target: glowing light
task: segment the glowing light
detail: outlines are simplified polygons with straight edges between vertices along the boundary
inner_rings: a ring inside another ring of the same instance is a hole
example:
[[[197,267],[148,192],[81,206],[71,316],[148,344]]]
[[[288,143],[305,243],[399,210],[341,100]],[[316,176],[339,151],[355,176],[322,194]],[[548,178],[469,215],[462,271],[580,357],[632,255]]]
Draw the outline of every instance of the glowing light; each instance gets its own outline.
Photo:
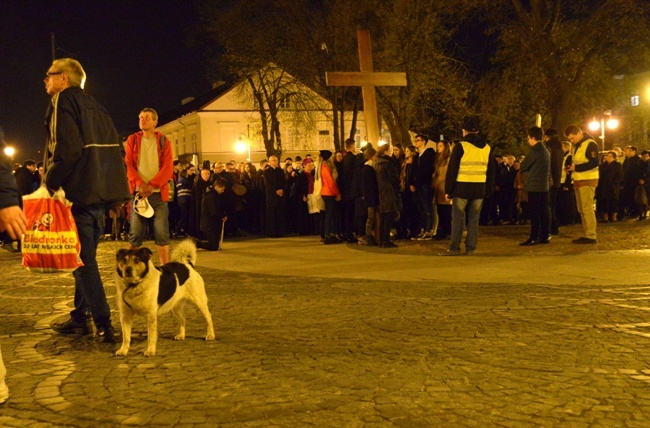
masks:
[[[589,124],[588,126],[591,131],[596,131],[600,129],[600,122],[593,118],[593,119]]]
[[[238,153],[243,153],[247,152],[247,145],[246,143],[242,141],[238,141],[235,145],[235,151]]]
[[[618,127],[619,123],[619,121],[618,120],[614,118],[611,118],[607,120],[606,125],[608,129],[615,129]]]
[[[380,147],[385,145],[388,144],[387,142],[383,140],[379,140],[378,142],[378,146]]]
[[[4,152],[8,157],[13,158],[13,157],[15,153],[15,148],[11,147],[12,146],[8,146],[4,148]]]

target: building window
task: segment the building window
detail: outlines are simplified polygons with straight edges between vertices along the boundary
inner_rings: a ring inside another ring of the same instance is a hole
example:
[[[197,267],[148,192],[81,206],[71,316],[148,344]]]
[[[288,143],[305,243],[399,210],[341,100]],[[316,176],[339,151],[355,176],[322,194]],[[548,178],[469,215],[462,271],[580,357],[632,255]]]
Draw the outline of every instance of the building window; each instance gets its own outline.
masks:
[[[633,108],[634,107],[639,105],[639,96],[637,95],[633,95],[630,99],[630,104]]]
[[[278,105],[280,109],[291,109],[290,96],[286,95],[288,96],[284,96],[279,99]]]

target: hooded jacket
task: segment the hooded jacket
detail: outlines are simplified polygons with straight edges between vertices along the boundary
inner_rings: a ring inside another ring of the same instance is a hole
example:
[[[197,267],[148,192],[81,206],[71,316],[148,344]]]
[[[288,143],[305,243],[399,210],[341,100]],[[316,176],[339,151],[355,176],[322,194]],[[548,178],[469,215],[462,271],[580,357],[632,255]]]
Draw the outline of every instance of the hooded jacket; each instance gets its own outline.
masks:
[[[449,162],[445,182],[445,192],[452,197],[467,199],[481,199],[491,196],[494,190],[496,165],[491,152],[490,153],[485,172],[485,181],[477,182],[470,182],[458,181],[458,178],[461,162],[465,154],[462,143],[459,143],[454,146]],[[462,141],[470,144],[480,149],[490,146],[476,133],[468,133]]]
[[[413,181],[410,185],[419,186],[431,186],[434,170],[436,151],[436,143],[429,140],[417,158],[417,164],[414,168]]]
[[[51,97],[52,101],[47,111],[45,124],[48,135],[44,165],[46,186],[53,191],[62,187],[66,194],[66,198],[76,204],[83,205],[126,201],[130,198],[124,162],[124,148],[111,119],[107,111],[92,97],[84,93],[80,87],[69,87]]]

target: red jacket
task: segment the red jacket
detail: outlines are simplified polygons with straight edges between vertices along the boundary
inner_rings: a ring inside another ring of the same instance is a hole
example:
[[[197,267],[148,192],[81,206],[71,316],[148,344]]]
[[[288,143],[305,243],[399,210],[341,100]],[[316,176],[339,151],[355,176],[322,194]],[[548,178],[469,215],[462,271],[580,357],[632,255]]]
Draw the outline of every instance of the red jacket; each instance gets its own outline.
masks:
[[[154,178],[150,180],[149,184],[155,188],[160,189],[161,197],[162,201],[169,201],[169,187],[168,182],[173,176],[173,155],[170,141],[159,132],[155,131],[156,141],[159,142],[162,136],[165,141],[163,145],[157,143],[159,164],[159,171]],[[130,191],[133,195],[136,188],[144,182],[138,173],[138,162],[143,135],[143,130],[129,136],[126,143],[126,152],[125,159]]]
[[[322,183],[321,196],[340,196],[340,192],[338,188],[337,184],[332,175],[330,168],[325,163],[321,163],[321,177]]]

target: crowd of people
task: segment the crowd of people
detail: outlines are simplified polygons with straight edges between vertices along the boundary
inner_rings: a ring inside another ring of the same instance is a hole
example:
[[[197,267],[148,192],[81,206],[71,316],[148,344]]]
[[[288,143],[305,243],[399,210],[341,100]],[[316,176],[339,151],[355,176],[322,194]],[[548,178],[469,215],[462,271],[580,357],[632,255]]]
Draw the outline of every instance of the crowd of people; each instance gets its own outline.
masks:
[[[524,158],[498,153],[480,136],[478,116],[468,116],[463,122],[461,139],[436,141],[417,133],[412,144],[366,144],[357,151],[355,139],[347,139],[343,151],[320,150],[317,154],[283,159],[273,156],[256,164],[231,161],[226,163],[205,161],[200,166],[174,161],[170,141],[156,129],[159,117],[154,109],[143,108],[138,117],[140,130],[121,142],[107,110],[82,90],[87,76],[78,60],[64,58],[53,61],[44,78],[45,90],[52,98],[45,117],[47,137],[44,163],[27,160],[11,169],[7,158],[0,162],[0,228],[5,240],[17,241],[29,225],[21,207],[21,198],[43,185],[53,191],[62,188],[71,202],[81,250],[79,256],[83,264],[74,271],[75,285],[74,307],[66,321],[52,323],[51,328],[61,334],[90,334],[92,321],[98,337],[110,345],[115,342],[111,314],[95,255],[101,235],[109,234],[115,239],[128,239],[131,248],[139,248],[148,237],[154,239],[160,265],[169,262],[170,238],[195,237],[198,248],[218,251],[225,235],[258,234],[274,238],[292,234],[319,236],[324,245],[346,242],[392,249],[398,239],[450,241],[448,249],[439,255],[461,255],[461,240],[465,233],[465,254],[472,255],[476,252],[479,224],[530,223],[530,237],[519,245],[548,244],[560,226],[580,221],[584,236],[572,241],[576,244],[596,244],[596,209],[602,222],[618,221],[627,215],[646,220],[650,186],[650,151],[638,155],[634,146],[601,154],[594,139],[574,124],[566,128],[561,142],[555,130],[532,127],[526,131],[530,150]],[[8,398],[4,366],[0,353],[0,404]]]

